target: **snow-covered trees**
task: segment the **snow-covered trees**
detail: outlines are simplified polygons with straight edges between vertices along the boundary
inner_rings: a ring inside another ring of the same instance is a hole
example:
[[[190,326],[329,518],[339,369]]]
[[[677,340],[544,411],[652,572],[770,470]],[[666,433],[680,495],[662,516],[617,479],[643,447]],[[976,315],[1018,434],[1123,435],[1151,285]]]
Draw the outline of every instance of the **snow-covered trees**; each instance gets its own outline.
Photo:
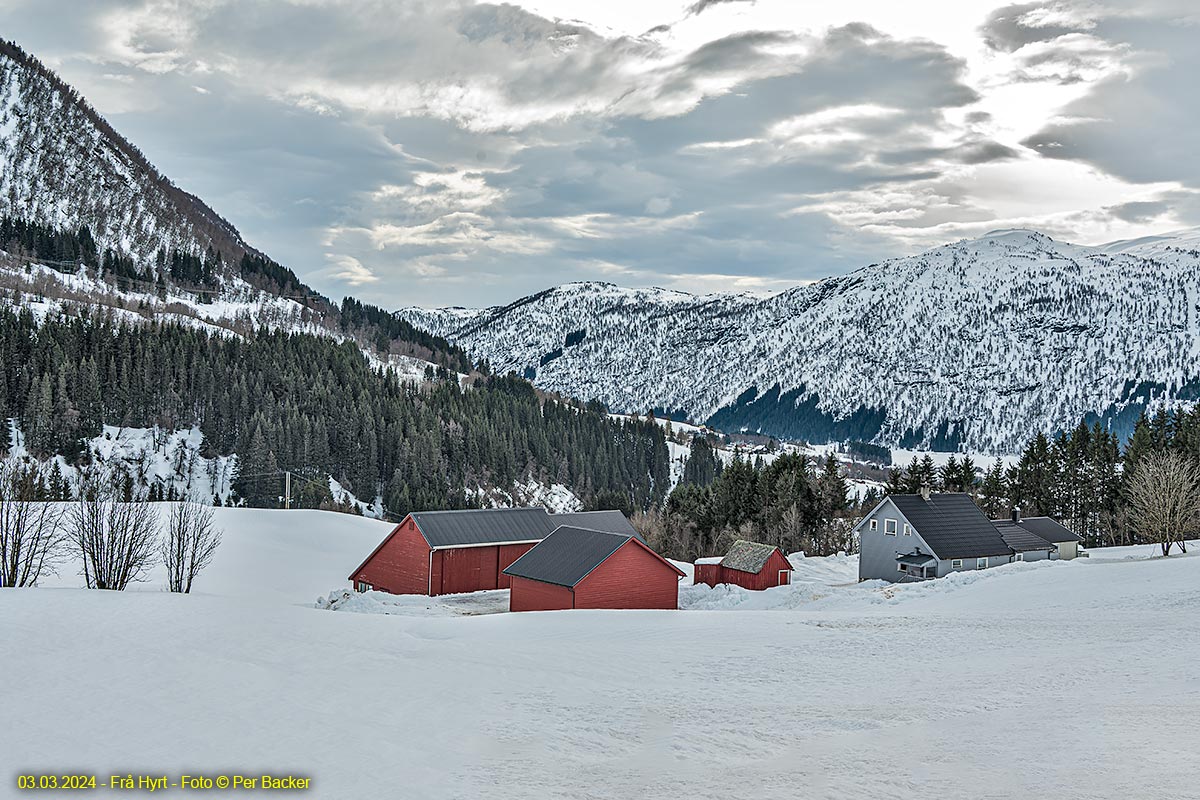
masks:
[[[0,587],[15,587],[35,585],[42,574],[52,569],[63,550],[62,507],[45,499],[42,490],[42,481],[36,464],[27,464],[12,460],[0,462]]]
[[[1200,467],[1192,457],[1174,451],[1165,451],[1144,456],[1128,477],[1126,490],[1131,510],[1130,521],[1135,530],[1146,539],[1161,545],[1163,555],[1169,555],[1174,545],[1178,545],[1181,551],[1186,553],[1186,540],[1200,531]]]
[[[175,505],[170,509],[166,532],[161,545],[161,556],[167,571],[168,589],[172,592],[190,593],[193,581],[198,573],[210,564],[221,541],[222,532],[215,527],[213,509],[209,506],[190,500]]]

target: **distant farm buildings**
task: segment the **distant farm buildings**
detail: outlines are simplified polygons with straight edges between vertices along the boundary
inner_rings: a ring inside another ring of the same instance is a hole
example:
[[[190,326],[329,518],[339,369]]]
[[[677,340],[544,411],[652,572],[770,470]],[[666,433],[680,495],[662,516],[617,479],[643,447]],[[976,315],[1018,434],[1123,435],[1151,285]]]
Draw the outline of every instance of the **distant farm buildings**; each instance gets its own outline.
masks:
[[[719,584],[734,584],[750,590],[759,590],[790,584],[792,565],[779,547],[738,539],[724,557],[699,558],[694,565],[694,580],[696,584],[704,584],[714,587]]]
[[[578,609],[677,609],[679,578],[685,573],[648,547],[638,536],[561,526],[503,571],[511,580],[510,611]]]
[[[396,594],[417,594],[438,595],[510,588],[510,578],[504,571],[560,526],[571,525],[639,539],[631,523],[618,511],[605,511],[552,514],[539,507],[527,508],[415,512],[404,518],[349,577],[357,591],[381,591]]]
[[[994,521],[988,519],[966,493],[932,493],[926,490],[918,494],[886,496],[855,528],[860,544],[859,580],[876,579],[898,582],[942,577],[953,572],[989,568],[1016,561],[1076,558],[1080,538],[1049,517],[1022,518],[1016,509],[1010,519]]]

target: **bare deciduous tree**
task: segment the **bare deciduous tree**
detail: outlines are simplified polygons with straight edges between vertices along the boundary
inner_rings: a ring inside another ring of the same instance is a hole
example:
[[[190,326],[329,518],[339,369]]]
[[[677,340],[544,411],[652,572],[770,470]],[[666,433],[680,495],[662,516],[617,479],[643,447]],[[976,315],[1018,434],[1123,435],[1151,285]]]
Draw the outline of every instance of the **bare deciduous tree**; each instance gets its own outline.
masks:
[[[1192,459],[1174,451],[1166,451],[1145,456],[1137,465],[1127,482],[1131,526],[1141,535],[1160,544],[1164,556],[1169,555],[1173,546],[1178,543],[1181,551],[1186,553],[1186,540],[1200,529],[1200,466]]]
[[[212,560],[221,541],[222,532],[213,525],[214,514],[211,506],[191,500],[174,505],[170,512],[166,536],[162,543],[161,555],[168,574],[168,589],[173,592],[189,593],[194,579]]]
[[[82,562],[83,575],[88,588],[124,590],[129,583],[143,580],[155,558],[159,535],[159,525],[156,511],[143,495],[130,501],[118,500],[110,487],[82,486],[80,500],[70,506],[67,516],[68,538],[73,549]]]
[[[62,523],[63,507],[59,504],[46,501],[41,497],[41,479],[36,465],[25,465],[11,459],[0,464],[0,587],[15,587],[35,585],[42,573],[52,571],[63,550],[64,534]]]

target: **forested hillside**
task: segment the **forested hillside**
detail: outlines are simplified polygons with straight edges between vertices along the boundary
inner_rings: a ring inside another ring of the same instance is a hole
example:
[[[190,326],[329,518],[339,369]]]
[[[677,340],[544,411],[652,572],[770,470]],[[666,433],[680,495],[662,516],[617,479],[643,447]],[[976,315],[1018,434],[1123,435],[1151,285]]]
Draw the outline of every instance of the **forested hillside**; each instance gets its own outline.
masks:
[[[460,508],[472,501],[468,490],[510,486],[520,478],[562,483],[587,500],[601,492],[618,493],[639,508],[658,501],[669,487],[667,449],[661,428],[652,422],[614,422],[598,411],[540,398],[528,383],[517,378],[485,377],[463,391],[455,375],[421,385],[399,380],[393,372],[375,369],[357,346],[319,336],[262,331],[246,338],[225,336],[178,324],[127,324],[101,311],[78,317],[51,315],[39,324],[30,310],[0,310],[0,418],[14,418],[23,434],[25,448],[35,456],[63,455],[68,464],[89,468],[94,457],[82,444],[99,433],[103,424],[174,429],[198,426],[203,433],[203,456],[237,454],[242,478],[234,488],[251,505],[276,505],[281,489],[279,470],[291,470],[318,482],[327,474],[368,503],[380,494],[386,511],[397,516],[413,509]],[[144,476],[127,475],[139,490],[149,489]],[[301,492],[314,505],[326,498]]]

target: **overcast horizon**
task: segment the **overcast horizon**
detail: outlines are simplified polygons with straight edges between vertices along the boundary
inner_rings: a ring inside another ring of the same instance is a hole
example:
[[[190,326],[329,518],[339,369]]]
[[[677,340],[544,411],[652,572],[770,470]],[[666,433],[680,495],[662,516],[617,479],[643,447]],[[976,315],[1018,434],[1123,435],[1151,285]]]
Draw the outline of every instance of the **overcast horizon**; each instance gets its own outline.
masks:
[[[692,291],[772,292],[997,228],[1030,227],[1067,241],[1091,245],[1200,225],[1200,165],[1189,155],[1197,119],[1200,7],[1178,0],[1131,3],[1092,2],[909,4],[848,0],[815,8],[764,0],[703,0],[596,4],[573,0],[529,0],[511,4],[380,2],[373,0],[230,2],[0,0],[2,33],[52,67],[174,182],[205,200],[257,247],[335,300],[348,293],[383,306],[497,305],[553,285],[582,279]]]

